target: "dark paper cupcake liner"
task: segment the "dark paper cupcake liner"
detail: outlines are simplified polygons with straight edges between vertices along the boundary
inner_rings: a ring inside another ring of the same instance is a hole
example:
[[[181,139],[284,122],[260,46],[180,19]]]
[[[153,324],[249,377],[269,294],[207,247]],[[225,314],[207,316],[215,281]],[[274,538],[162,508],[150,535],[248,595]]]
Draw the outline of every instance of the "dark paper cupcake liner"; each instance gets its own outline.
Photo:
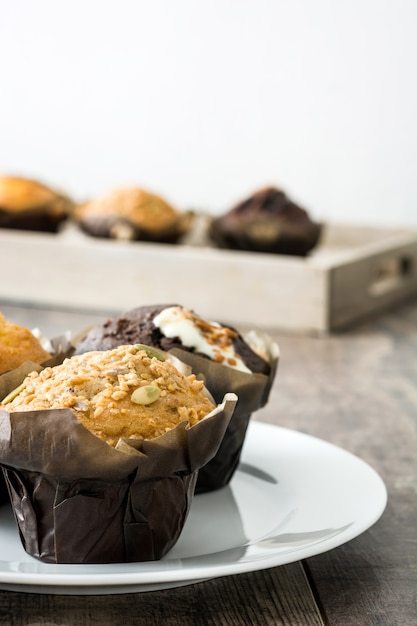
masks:
[[[7,503],[9,501],[9,497],[6,483],[2,471],[0,474],[0,505]]]
[[[256,349],[262,351],[270,365],[270,371],[269,375],[242,372],[220,364],[194,353],[176,348],[169,351],[178,358],[189,365],[196,376],[203,381],[217,403],[228,392],[233,392],[239,397],[234,412],[217,453],[199,472],[196,487],[196,494],[215,490],[225,486],[230,482],[238,466],[249,422],[253,413],[264,406],[268,400],[270,391],[277,372],[279,357],[279,349],[277,345],[267,334],[260,331],[252,331],[246,336],[247,341],[256,344]]]
[[[70,409],[10,413],[0,409],[0,461],[9,489],[16,521],[24,548],[31,555],[49,563],[101,563],[159,560],[176,542],[182,530],[192,502],[198,470],[216,454],[237,401],[235,394],[226,394],[224,401],[208,416],[192,427],[184,422],[154,440],[121,440],[117,448],[113,448],[89,432],[77,419]]]

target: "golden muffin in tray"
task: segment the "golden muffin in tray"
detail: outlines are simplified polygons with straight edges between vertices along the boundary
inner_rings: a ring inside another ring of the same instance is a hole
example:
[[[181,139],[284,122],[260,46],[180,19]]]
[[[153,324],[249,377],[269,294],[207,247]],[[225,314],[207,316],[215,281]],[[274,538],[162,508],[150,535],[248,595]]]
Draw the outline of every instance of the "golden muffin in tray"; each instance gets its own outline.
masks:
[[[60,226],[68,219],[73,207],[73,202],[68,196],[38,181],[18,176],[0,176],[0,228],[6,228],[50,232],[57,232]]]
[[[176,243],[189,229],[192,218],[191,213],[177,210],[160,196],[138,187],[123,187],[111,191],[103,196],[84,203],[77,206],[74,212],[75,221],[83,231],[92,236],[122,240],[139,240],[166,243]]]
[[[0,461],[9,490],[16,521],[24,548],[31,555],[49,563],[101,563],[155,560],[161,558],[176,542],[181,533],[193,499],[198,470],[213,457],[221,443],[236,404],[236,395],[226,393],[222,402],[216,406],[201,381],[197,380],[188,367],[173,357],[141,345],[129,345],[110,351],[98,351],[68,358],[60,365],[29,374],[0,404]]]

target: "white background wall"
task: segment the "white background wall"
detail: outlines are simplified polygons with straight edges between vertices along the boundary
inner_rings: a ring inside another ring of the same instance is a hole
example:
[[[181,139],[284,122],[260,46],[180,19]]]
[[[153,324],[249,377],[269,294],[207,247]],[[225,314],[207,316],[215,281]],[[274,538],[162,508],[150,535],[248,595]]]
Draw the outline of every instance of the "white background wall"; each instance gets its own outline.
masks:
[[[163,195],[179,208],[199,208],[219,214],[263,184],[280,185],[316,218],[358,223],[417,224],[417,0],[5,0],[0,0],[0,171],[36,177],[81,199],[126,184],[138,184]]]

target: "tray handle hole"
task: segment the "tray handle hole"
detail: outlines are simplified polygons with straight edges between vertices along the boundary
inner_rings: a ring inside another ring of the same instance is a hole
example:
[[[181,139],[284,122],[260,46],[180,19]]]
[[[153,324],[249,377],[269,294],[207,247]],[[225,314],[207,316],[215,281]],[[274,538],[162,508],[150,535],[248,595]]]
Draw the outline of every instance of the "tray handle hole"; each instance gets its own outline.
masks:
[[[399,257],[391,257],[382,261],[377,267],[369,289],[371,295],[376,296],[382,295],[391,291],[399,287],[407,277],[411,275],[414,270],[414,266],[412,257],[404,255]]]

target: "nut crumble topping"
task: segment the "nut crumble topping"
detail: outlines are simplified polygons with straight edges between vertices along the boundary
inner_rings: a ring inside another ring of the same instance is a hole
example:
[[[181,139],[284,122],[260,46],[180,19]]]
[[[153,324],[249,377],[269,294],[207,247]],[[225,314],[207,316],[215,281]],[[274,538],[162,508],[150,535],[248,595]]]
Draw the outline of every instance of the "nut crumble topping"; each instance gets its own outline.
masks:
[[[23,390],[5,406],[9,412],[20,411],[70,408],[82,424],[97,436],[115,447],[120,437],[152,439],[175,427],[181,421],[188,421],[192,426],[215,408],[205,394],[203,382],[196,379],[194,375],[184,376],[168,360],[163,361],[149,355],[145,350],[132,345],[101,352],[90,352],[68,358],[59,366],[46,368],[40,372],[33,372],[25,379]]]

